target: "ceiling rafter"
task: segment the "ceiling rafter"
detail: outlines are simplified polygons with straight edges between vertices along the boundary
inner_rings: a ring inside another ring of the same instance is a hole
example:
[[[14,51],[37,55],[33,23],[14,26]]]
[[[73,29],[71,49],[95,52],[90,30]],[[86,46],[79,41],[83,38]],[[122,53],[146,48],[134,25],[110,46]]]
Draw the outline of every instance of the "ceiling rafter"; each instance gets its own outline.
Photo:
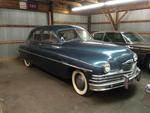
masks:
[[[76,6],[82,6],[82,4],[78,2],[67,1],[63,0],[50,0],[48,1],[57,2],[64,3],[64,4]]]
[[[89,2],[93,3],[104,2],[106,0],[79,0],[82,2]]]

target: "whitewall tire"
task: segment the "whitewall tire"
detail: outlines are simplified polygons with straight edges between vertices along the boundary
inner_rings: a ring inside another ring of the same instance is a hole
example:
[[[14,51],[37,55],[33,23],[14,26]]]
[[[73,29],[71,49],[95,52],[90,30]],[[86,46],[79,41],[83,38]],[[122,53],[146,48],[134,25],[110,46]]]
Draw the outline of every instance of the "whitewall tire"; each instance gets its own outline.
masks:
[[[72,76],[72,83],[73,87],[77,94],[84,96],[89,95],[90,91],[89,90],[88,81],[85,75],[82,71],[78,70],[74,70],[76,71],[73,71]]]
[[[31,65],[31,64],[28,60],[24,59],[24,63],[26,67],[30,67]]]

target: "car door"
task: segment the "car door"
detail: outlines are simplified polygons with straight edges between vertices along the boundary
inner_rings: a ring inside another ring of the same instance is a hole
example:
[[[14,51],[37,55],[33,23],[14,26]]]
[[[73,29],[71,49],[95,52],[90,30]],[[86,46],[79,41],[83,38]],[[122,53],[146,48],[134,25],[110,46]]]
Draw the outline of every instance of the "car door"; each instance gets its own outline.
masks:
[[[112,43],[119,45],[121,45],[125,46],[126,44],[125,40],[124,39],[121,34],[122,33],[109,32],[111,33],[106,33],[104,39],[104,41]]]
[[[39,66],[40,64],[40,59],[39,54],[40,56],[39,51],[40,53],[39,47],[41,40],[41,35],[42,29],[37,29],[33,31],[30,36],[29,39],[30,45],[29,43],[30,50],[29,50],[31,54],[31,60],[32,58],[31,62],[36,65]]]

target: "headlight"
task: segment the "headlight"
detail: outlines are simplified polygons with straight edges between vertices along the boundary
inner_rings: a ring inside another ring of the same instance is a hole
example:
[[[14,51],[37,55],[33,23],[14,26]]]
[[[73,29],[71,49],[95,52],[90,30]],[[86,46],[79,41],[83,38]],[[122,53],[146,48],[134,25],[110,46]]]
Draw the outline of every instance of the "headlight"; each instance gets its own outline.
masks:
[[[105,64],[104,67],[104,73],[108,73],[110,70],[110,64]]]
[[[138,59],[138,57],[136,53],[134,53],[133,58],[134,61],[136,62]]]

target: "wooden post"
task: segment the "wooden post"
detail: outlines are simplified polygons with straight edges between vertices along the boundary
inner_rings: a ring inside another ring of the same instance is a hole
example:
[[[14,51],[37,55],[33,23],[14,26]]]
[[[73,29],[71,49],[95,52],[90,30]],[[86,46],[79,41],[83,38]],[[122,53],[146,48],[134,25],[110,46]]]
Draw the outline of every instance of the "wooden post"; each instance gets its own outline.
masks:
[[[88,15],[88,30],[90,34],[91,32],[91,15]]]
[[[49,27],[50,24],[50,18],[49,11],[45,14],[47,14],[47,23]]]
[[[120,22],[128,13],[128,11],[124,12],[124,14],[118,19],[118,23],[120,23]]]
[[[115,21],[116,30],[118,30],[118,22],[119,14],[117,10],[115,13],[116,16]]]
[[[50,9],[49,7],[50,13],[51,25],[55,24],[54,23],[54,18],[53,13],[54,15],[53,6],[53,2],[50,2]]]
[[[112,13],[108,13],[108,16],[107,16],[112,25],[114,30],[116,31],[117,29],[116,30],[116,25],[114,20],[111,14]]]

